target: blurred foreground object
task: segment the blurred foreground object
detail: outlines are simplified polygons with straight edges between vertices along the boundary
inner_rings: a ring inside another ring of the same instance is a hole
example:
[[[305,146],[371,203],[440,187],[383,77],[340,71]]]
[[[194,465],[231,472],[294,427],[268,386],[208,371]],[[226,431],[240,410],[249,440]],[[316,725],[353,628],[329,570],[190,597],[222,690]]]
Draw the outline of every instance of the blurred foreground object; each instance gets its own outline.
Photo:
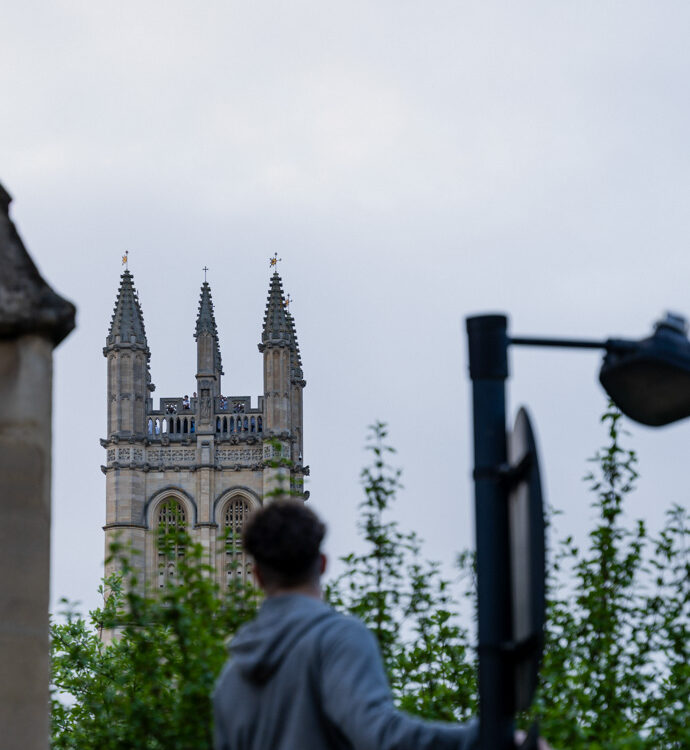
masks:
[[[10,196],[0,184],[0,509],[3,521],[0,525],[0,663],[3,669],[0,684],[0,734],[3,750],[46,750],[49,745],[49,656],[48,623],[50,561],[52,372],[52,351],[75,326],[75,306],[55,293],[43,280],[25,248],[9,216]]]
[[[687,323],[684,317],[668,312],[666,317],[655,324],[654,331],[650,336],[639,341],[611,340],[606,342],[607,353],[600,371],[600,382],[621,411],[632,419],[648,426],[662,426],[690,416],[690,342],[687,337]]]

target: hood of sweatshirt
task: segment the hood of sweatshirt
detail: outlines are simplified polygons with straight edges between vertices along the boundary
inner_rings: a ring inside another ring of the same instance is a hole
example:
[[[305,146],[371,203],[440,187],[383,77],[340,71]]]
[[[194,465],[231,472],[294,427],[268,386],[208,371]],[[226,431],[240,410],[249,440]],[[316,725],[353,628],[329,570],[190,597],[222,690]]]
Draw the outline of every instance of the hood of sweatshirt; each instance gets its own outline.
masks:
[[[268,598],[264,601],[256,618],[242,627],[230,644],[230,651],[234,663],[246,679],[259,684],[267,682],[296,644],[318,625],[335,614],[328,605],[317,599],[299,594],[288,594]]]

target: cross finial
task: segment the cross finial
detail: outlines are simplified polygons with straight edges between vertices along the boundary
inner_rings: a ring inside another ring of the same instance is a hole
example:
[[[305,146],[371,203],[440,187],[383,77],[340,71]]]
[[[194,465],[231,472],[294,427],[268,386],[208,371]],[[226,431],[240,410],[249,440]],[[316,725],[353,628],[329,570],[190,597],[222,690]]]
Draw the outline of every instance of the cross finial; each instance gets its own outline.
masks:
[[[283,258],[279,258],[277,253],[276,251],[272,257],[271,257],[269,261],[270,267],[275,268],[277,267],[278,262],[281,262]]]
[[[288,293],[283,302],[283,304],[286,310],[289,310],[289,306],[292,301],[293,301],[290,295]]]
[[[122,257],[122,264],[125,265],[127,271],[128,269],[128,251],[125,251],[124,255]]]
[[[204,281],[206,284],[207,278],[207,271],[209,270],[207,266],[204,266],[202,270],[204,271]]]

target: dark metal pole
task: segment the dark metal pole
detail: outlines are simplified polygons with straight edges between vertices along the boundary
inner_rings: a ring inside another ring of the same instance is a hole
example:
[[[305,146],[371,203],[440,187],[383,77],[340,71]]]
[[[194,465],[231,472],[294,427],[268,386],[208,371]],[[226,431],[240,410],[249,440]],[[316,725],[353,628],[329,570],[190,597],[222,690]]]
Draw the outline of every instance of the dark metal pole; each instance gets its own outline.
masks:
[[[519,336],[508,338],[508,345],[579,349],[603,349],[609,352],[614,352],[623,353],[636,350],[639,346],[639,342],[623,339],[591,340],[563,339]]]
[[[562,339],[535,337],[511,337],[508,343],[515,345],[528,346],[573,348],[606,349],[609,342],[597,340],[586,340]]]
[[[505,382],[508,375],[507,358],[507,317],[502,315],[486,315],[467,318],[470,375],[473,387],[474,466],[477,570],[478,582],[478,623],[480,718],[480,746],[482,750],[513,750],[513,679],[508,660],[501,653],[501,646],[509,642],[512,634],[509,562],[510,558],[508,518],[506,494],[499,472],[507,461],[506,432]]]

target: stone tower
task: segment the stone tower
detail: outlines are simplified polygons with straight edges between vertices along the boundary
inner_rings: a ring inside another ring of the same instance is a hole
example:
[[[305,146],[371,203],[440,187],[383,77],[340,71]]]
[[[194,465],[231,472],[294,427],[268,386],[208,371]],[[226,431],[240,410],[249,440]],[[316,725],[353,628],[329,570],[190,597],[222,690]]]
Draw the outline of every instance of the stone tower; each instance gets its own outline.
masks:
[[[280,275],[275,271],[271,278],[259,349],[264,359],[263,392],[253,406],[250,396],[224,396],[221,388],[222,362],[210,286],[203,282],[194,336],[197,348],[196,394],[162,398],[154,405],[149,365],[150,354],[140,302],[129,269],[123,272],[104,351],[107,362],[107,437],[100,442],[106,450],[106,509],[105,542],[107,559],[111,543],[116,540],[137,550],[132,562],[139,568],[138,578],[151,588],[161,587],[176,577],[176,561],[158,547],[158,529],[183,523],[193,540],[201,543],[221,585],[226,585],[235,577],[248,578],[250,564],[244,560],[237,539],[246,515],[283,483],[307,498],[302,482],[309,469],[303,465],[302,392],[305,384],[295,326],[284,297]],[[279,457],[291,460],[287,469],[276,465]],[[113,571],[113,563],[106,564],[106,575]]]

